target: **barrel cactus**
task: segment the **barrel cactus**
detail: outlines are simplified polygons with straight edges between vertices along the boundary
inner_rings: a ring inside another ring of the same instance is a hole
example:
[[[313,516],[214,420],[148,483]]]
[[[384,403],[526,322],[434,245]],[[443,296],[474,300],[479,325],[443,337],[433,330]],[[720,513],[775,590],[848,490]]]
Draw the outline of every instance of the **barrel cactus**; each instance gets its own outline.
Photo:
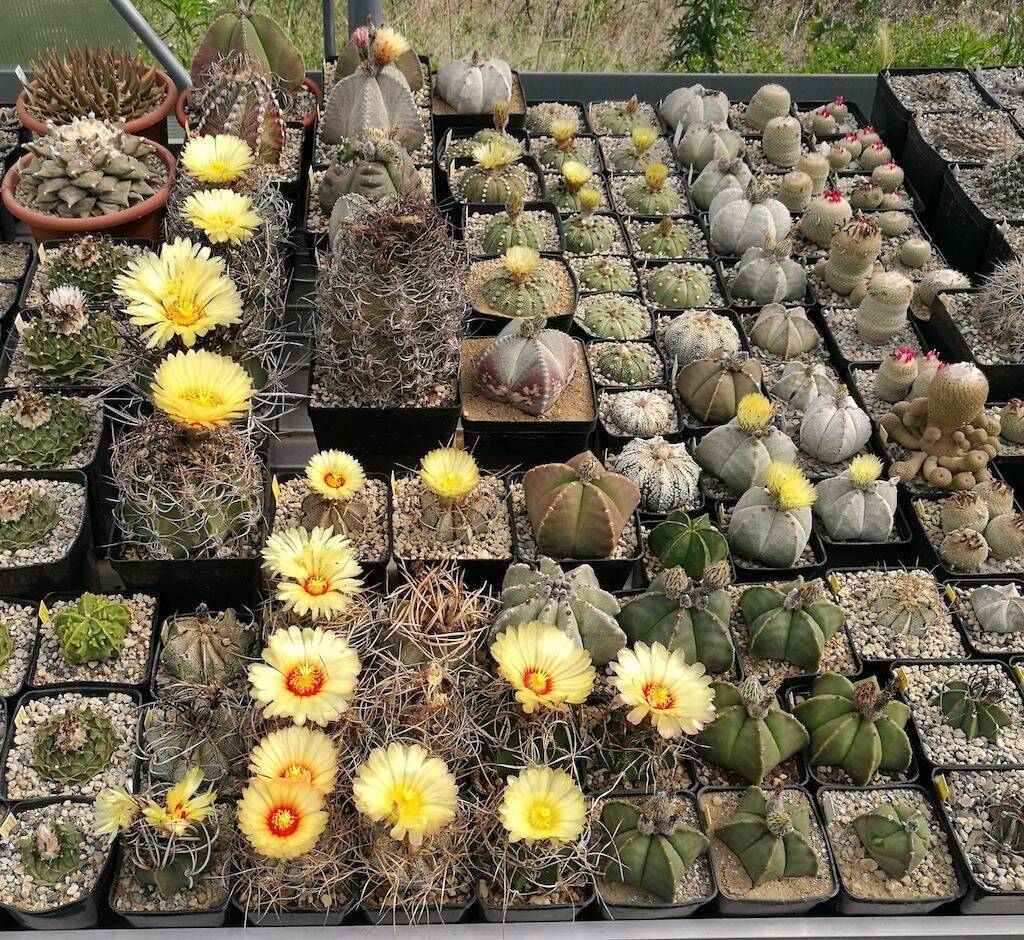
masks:
[[[869,812],[857,816],[852,823],[859,839],[866,852],[886,874],[895,879],[901,879],[918,867],[931,848],[932,840],[927,818],[919,809],[900,802],[880,804]]]
[[[81,400],[77,398],[23,389],[19,389],[15,396],[0,404],[0,461],[31,469],[56,467],[69,461],[83,450],[93,433],[93,424]]]
[[[669,320],[661,335],[661,344],[667,354],[682,366],[699,359],[706,358],[719,349],[734,354],[740,351],[741,345],[738,331],[729,317],[710,310],[685,311]]]
[[[791,359],[817,348],[821,342],[821,336],[808,318],[804,307],[786,307],[778,303],[772,303],[764,306],[756,318],[749,334],[752,343],[762,349],[783,359]]]
[[[791,212],[804,212],[808,207],[813,194],[814,183],[808,174],[799,170],[793,170],[783,176],[779,183],[776,198]]]
[[[795,706],[794,714],[810,735],[809,761],[814,766],[826,766],[840,768],[847,772],[857,786],[866,786],[877,772],[898,773],[908,770],[912,755],[909,739],[904,729],[910,715],[909,707],[895,699],[892,685],[882,690],[874,676],[855,683],[845,677],[827,671],[814,680],[809,697]]]
[[[787,241],[776,243],[770,236],[766,236],[762,247],[750,247],[742,255],[734,271],[730,289],[735,298],[761,305],[785,301],[790,302],[802,300],[806,292],[807,274],[802,264],[790,257],[791,244]]]
[[[712,298],[712,281],[707,271],[698,265],[686,263],[671,263],[656,268],[649,272],[645,280],[645,289],[650,302],[659,307],[669,309],[680,309],[705,306]]]
[[[840,607],[828,599],[824,584],[820,579],[807,582],[800,578],[778,588],[767,585],[757,585],[746,588],[740,598],[740,608],[748,629],[748,651],[753,657],[791,663],[807,673],[816,673],[820,668],[824,646],[845,624],[845,615]]]
[[[514,191],[506,198],[504,210],[491,216],[485,225],[481,235],[481,245],[485,254],[502,254],[510,248],[518,246],[527,247],[539,251],[544,248],[544,233],[539,223],[529,216],[523,213],[523,196],[521,192]]]
[[[646,254],[661,258],[676,258],[688,256],[693,247],[690,237],[685,228],[666,215],[657,222],[645,224],[640,228],[636,238],[637,248]]]
[[[131,611],[125,603],[112,598],[85,592],[71,604],[54,615],[52,619],[52,627],[67,662],[73,665],[105,661],[119,656],[132,623]]]
[[[473,164],[459,173],[455,181],[456,194],[461,201],[471,203],[503,205],[516,196],[526,198],[526,175],[518,161],[523,153],[517,145],[501,141],[493,141],[478,146],[472,151]]]
[[[789,115],[782,115],[770,119],[765,126],[762,136],[762,152],[766,160],[776,167],[787,169],[794,167],[801,156],[802,128],[798,119]]]
[[[799,233],[807,240],[820,247],[827,248],[836,232],[848,224],[852,218],[852,209],[848,201],[838,189],[825,189],[820,195],[811,200],[797,226]]]
[[[738,554],[773,568],[790,568],[799,560],[809,541],[812,524],[811,506],[816,498],[815,489],[792,463],[773,461],[765,472],[765,486],[754,486],[742,495],[733,510],[729,523],[727,536],[730,548]]]
[[[438,96],[459,114],[489,114],[496,103],[509,101],[513,98],[514,78],[510,67],[505,60],[495,57],[486,58],[474,50],[463,57],[446,61],[438,68],[436,82]]]
[[[607,471],[592,453],[584,452],[566,462],[541,465],[528,470],[522,481],[528,517],[540,551],[557,558],[605,558],[612,554],[625,527],[629,523],[641,497],[636,484],[620,474]]]
[[[702,758],[737,775],[749,784],[757,785],[778,766],[803,750],[809,742],[807,733],[799,721],[780,707],[773,688],[763,686],[755,677],[751,676],[739,683],[713,682],[715,717],[695,738]]]
[[[898,494],[896,484],[891,481],[879,479],[882,469],[881,461],[873,455],[865,454],[854,458],[847,469],[836,476],[820,482],[817,486],[818,497],[813,508],[814,515],[821,523],[830,539],[840,542],[856,541],[877,543],[887,541],[893,528]]]
[[[504,315],[514,317],[532,317],[549,313],[557,303],[559,295],[559,286],[536,250],[516,245],[504,253],[495,271],[482,284],[481,293],[491,308]]]
[[[593,171],[583,163],[573,160],[567,160],[561,165],[559,173],[554,179],[547,179],[545,186],[545,198],[553,203],[561,213],[579,212],[581,204],[581,194],[588,189],[596,189]]]
[[[996,744],[1001,729],[1011,724],[1011,717],[1000,703],[1006,695],[1004,684],[985,671],[980,671],[968,680],[956,680],[947,682],[939,694],[930,700],[930,704],[939,708],[947,725],[962,731],[968,741],[983,739]]]
[[[729,556],[728,544],[722,533],[712,525],[706,513],[692,519],[684,510],[674,510],[668,514],[666,520],[655,527],[648,537],[648,545],[651,551],[658,559],[660,568],[680,568],[692,579],[703,580],[710,566],[727,560]]]
[[[611,216],[594,214],[602,199],[597,190],[587,188],[580,193],[580,212],[566,220],[564,227],[566,251],[578,254],[589,254],[610,251],[615,244],[618,233],[618,226]]]
[[[1016,584],[997,584],[980,586],[971,591],[970,603],[981,629],[987,632],[1002,634],[1015,634],[1024,630],[1024,600]]]
[[[706,567],[702,580],[691,579],[682,567],[672,567],[660,573],[643,593],[624,599],[617,619],[629,643],[643,642],[650,645],[657,641],[670,650],[682,649],[688,663],[703,663],[709,673],[724,673],[732,668],[735,655],[729,629],[731,599],[725,587],[729,573],[728,563],[722,561]]]
[[[594,371],[597,378],[604,384],[633,387],[651,384],[656,374],[655,358],[652,347],[623,343],[609,343],[601,345],[597,354]]]
[[[798,411],[803,411],[821,395],[834,395],[839,387],[823,362],[813,361],[808,362],[798,361],[791,361],[786,364],[779,378],[769,390],[772,397],[789,404]]]
[[[233,609],[213,613],[203,604],[192,614],[178,615],[166,620],[161,629],[160,667],[167,674],[185,682],[203,685],[235,686],[243,677],[255,644],[255,635],[252,623],[243,621]]]
[[[771,191],[766,185],[753,183],[745,190],[730,188],[720,191],[711,202],[708,212],[711,240],[715,248],[725,255],[742,255],[747,249],[764,245],[766,238],[771,238],[773,242],[783,242],[790,233],[792,222],[790,214],[783,204],[771,196]]]
[[[800,426],[800,449],[821,462],[831,464],[839,463],[852,457],[865,446],[870,438],[872,429],[870,417],[857,405],[844,386],[840,385],[833,396],[822,395],[810,402],[805,409]]]
[[[659,436],[648,439],[638,438],[628,442],[615,460],[615,470],[637,483],[641,496],[640,509],[645,512],[663,513],[693,504],[699,497],[700,468],[683,443],[672,443]]]
[[[641,178],[627,184],[622,188],[621,197],[622,201],[629,211],[647,216],[671,214],[679,210],[681,200],[677,192],[668,182],[669,173],[667,167],[660,163],[649,163],[644,170]]]
[[[596,292],[619,292],[633,290],[635,286],[635,277],[629,259],[611,256],[603,256],[587,260],[578,270],[578,278],[581,289]]]
[[[1024,556],[1024,514],[1013,512],[998,515],[990,520],[984,531],[985,540],[988,544],[991,558],[996,561],[1006,561]]]
[[[318,189],[318,197],[321,211],[329,217],[340,199],[347,203],[354,197],[375,201],[394,195],[423,195],[422,184],[419,175],[408,154],[398,141],[392,140],[384,131],[372,131],[366,140],[339,148],[336,156],[325,172]]]
[[[617,296],[595,297],[587,304],[582,314],[582,322],[587,331],[597,337],[604,339],[627,339],[640,337],[650,329],[649,316],[643,308],[626,298]]]
[[[676,157],[682,165],[699,173],[713,160],[719,158],[724,154],[731,158],[737,158],[745,145],[742,136],[723,123],[701,122],[690,124],[682,135],[675,147]]]
[[[696,447],[694,455],[701,468],[719,479],[736,495],[741,495],[752,486],[763,483],[768,465],[774,460],[795,461],[797,453],[796,445],[775,423],[775,410],[769,400],[760,394],[752,393],[740,400],[735,418],[705,434]]]
[[[546,319],[541,316],[511,322],[504,327],[496,339],[481,352],[473,367],[475,386],[489,399],[509,404],[528,415],[542,415],[555,404],[579,368],[582,357],[579,342],[560,331],[546,328]]]
[[[712,353],[709,357],[688,363],[677,374],[676,389],[685,405],[702,423],[722,424],[736,416],[739,402],[747,395],[760,392],[762,372],[760,362],[743,352],[731,353],[721,349]]]
[[[103,712],[87,705],[56,712],[35,732],[31,757],[32,766],[43,779],[66,786],[81,787],[109,766],[110,758],[121,742],[118,734],[111,721]]]

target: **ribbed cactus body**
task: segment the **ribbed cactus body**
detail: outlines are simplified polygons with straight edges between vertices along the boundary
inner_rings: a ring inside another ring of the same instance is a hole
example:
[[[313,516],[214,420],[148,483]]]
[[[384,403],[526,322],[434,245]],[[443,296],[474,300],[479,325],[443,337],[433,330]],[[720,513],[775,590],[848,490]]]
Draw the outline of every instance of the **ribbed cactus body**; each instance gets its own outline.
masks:
[[[821,395],[828,395],[836,393],[837,385],[822,362],[793,361],[786,364],[780,377],[770,388],[771,396],[785,402],[800,412],[805,410],[811,402]]]
[[[514,274],[503,266],[484,281],[481,291],[488,304],[495,310],[508,316],[529,317],[548,314],[557,302],[559,294],[558,285],[550,271],[541,263],[524,277]]]
[[[838,231],[832,239],[828,256],[822,266],[823,275],[829,287],[841,296],[848,296],[857,289],[865,287],[870,278],[882,247],[882,235],[876,223],[858,217]]]
[[[683,313],[671,319],[662,334],[661,341],[666,353],[683,366],[698,359],[706,358],[717,349],[723,349],[728,352],[739,352],[741,343],[738,332],[730,319],[726,316],[709,311],[693,311]]]
[[[817,348],[821,342],[821,336],[808,318],[803,307],[788,308],[778,303],[764,305],[750,331],[750,340],[755,345],[783,359],[790,359]]]
[[[321,210],[329,216],[339,199],[348,196],[358,196],[371,201],[378,201],[388,196],[422,194],[422,183],[409,155],[399,143],[377,137],[363,142],[351,157],[346,153],[342,159],[331,163],[320,183],[318,194]]]
[[[729,158],[737,158],[743,146],[743,137],[723,124],[695,123],[689,125],[676,146],[676,155],[681,164],[700,173],[712,160],[720,158],[724,154]]]
[[[712,244],[721,252],[732,255],[740,255],[750,248],[763,246],[767,240],[776,243],[782,242],[791,231],[791,218],[789,212],[782,203],[768,195],[766,189],[751,187],[745,192],[735,188],[723,190],[714,197],[708,211]]]
[[[836,190],[828,190],[811,200],[798,224],[799,233],[809,241],[821,247],[829,247],[834,234],[852,220],[852,209],[847,199]]]
[[[844,470],[837,476],[817,483],[818,496],[813,508],[814,516],[820,520],[830,538],[834,541],[884,542],[888,539],[893,527],[897,500],[897,486],[890,480],[876,480],[866,484],[859,484],[850,479],[850,470]]]
[[[745,191],[753,180],[753,174],[741,156],[730,157],[724,147],[716,148],[716,156],[700,172],[690,186],[690,197],[699,209],[707,211],[716,195],[725,190],[735,188]]]
[[[940,693],[931,700],[930,704],[940,709],[946,724],[963,732],[968,741],[985,739],[993,744],[997,741],[1001,729],[1011,724],[1010,714],[997,702],[1003,691],[997,686],[987,684],[985,676],[980,674],[970,680],[958,680],[947,682]]]
[[[944,536],[939,546],[938,554],[942,563],[953,570],[962,571],[974,571],[980,568],[990,556],[989,547],[983,534],[972,528],[963,527],[952,530]]]
[[[734,417],[740,400],[746,395],[760,391],[762,370],[759,362],[745,353],[731,353],[721,350],[707,358],[693,361],[682,368],[677,374],[676,389],[687,408],[703,423],[722,424]]]
[[[842,388],[836,397],[820,395],[806,406],[800,425],[800,450],[825,463],[834,464],[850,459],[866,445],[871,435],[871,419]]]
[[[656,257],[673,258],[686,256],[692,249],[691,239],[685,228],[673,221],[671,217],[665,215],[659,222],[643,225],[637,236],[637,245],[640,250]]]
[[[748,651],[753,657],[790,663],[809,673],[819,671],[824,647],[845,623],[845,615],[840,607],[828,600],[824,586],[820,581],[808,583],[798,579],[778,588],[766,585],[757,585],[746,588],[740,598],[740,608],[748,628]]]
[[[724,92],[708,89],[699,84],[677,88],[663,99],[659,107],[659,113],[672,130],[681,124],[684,130],[695,123],[710,122],[724,124],[729,118],[729,100]]]
[[[616,394],[608,411],[609,422],[624,436],[629,437],[647,438],[666,433],[673,429],[676,419],[674,408],[671,399],[664,393],[660,394],[656,391],[633,390]]]
[[[970,604],[983,631],[1000,634],[1015,634],[1024,631],[1024,600],[1016,583],[1003,585],[984,585],[973,590],[970,595]]]
[[[711,566],[728,559],[729,555],[728,545],[724,536],[711,523],[707,513],[693,519],[682,510],[676,510],[669,513],[666,519],[652,530],[648,541],[649,547],[659,560],[660,567],[667,569],[680,568],[692,579],[703,579]]]
[[[738,497],[754,485],[763,485],[768,465],[774,460],[794,462],[797,456],[797,449],[791,438],[777,427],[770,425],[764,428],[751,430],[744,428],[735,417],[726,424],[713,429],[703,436],[695,450],[695,457],[701,468],[719,479]]]
[[[640,336],[649,329],[648,320],[643,309],[619,296],[598,297],[587,305],[583,318],[584,325],[589,332],[596,336],[607,339],[627,339]]]
[[[605,256],[590,260],[579,268],[578,277],[582,289],[598,292],[615,292],[631,290],[634,285],[632,269],[627,259],[617,257]]]
[[[680,197],[672,187],[666,184],[655,186],[650,185],[643,177],[624,186],[621,193],[621,198],[624,204],[631,212],[642,215],[665,215],[680,211]]]
[[[614,220],[608,216],[589,214],[578,214],[565,221],[564,227],[566,250],[578,254],[591,254],[612,250],[618,233],[618,228]]]
[[[885,873],[895,879],[901,879],[918,867],[930,849],[932,841],[927,819],[921,811],[902,803],[884,803],[871,811],[857,816],[853,821],[853,826],[864,849]]]
[[[789,568],[796,564],[808,543],[812,525],[811,507],[798,507],[790,510],[782,509],[768,490],[760,486],[754,486],[740,497],[730,518],[727,536],[730,547],[735,553],[773,568]]]
[[[198,95],[199,116],[195,126],[189,130],[198,136],[227,134],[240,138],[248,144],[259,164],[278,164],[284,146],[286,130],[284,110],[271,81],[247,66],[227,71],[214,82],[206,84]]]
[[[800,263],[786,255],[781,245],[768,248],[752,247],[746,250],[741,257],[730,285],[734,297],[761,305],[786,301],[790,302],[803,300],[806,290],[806,271]]]
[[[387,132],[395,130],[397,138],[409,152],[414,152],[423,144],[425,137],[423,123],[413,95],[405,78],[393,63],[379,68],[366,66],[359,68],[336,83],[328,96],[320,126],[321,135],[328,143],[340,143],[345,137],[363,141],[373,129]]]
[[[645,284],[647,294],[652,303],[660,307],[670,309],[681,309],[705,306],[711,299],[712,285],[710,277],[706,271],[696,265],[683,263],[673,263],[656,268],[648,274]]]
[[[649,439],[635,439],[627,443],[616,459],[615,469],[636,483],[641,493],[641,509],[646,512],[665,513],[682,506],[690,505],[699,500],[700,468],[683,443],[670,443],[659,436]]]
[[[60,611],[52,618],[52,628],[60,643],[63,654],[68,663],[75,665],[93,662],[102,662],[119,656],[132,623],[131,611],[123,602],[86,592],[67,608]]]
[[[510,212],[506,210],[492,216],[486,224],[481,235],[481,245],[486,254],[502,254],[510,248],[518,246],[532,248],[539,251],[544,248],[544,234],[539,224],[533,219],[518,212]]]
[[[648,384],[652,381],[652,359],[643,353],[646,351],[626,344],[615,344],[602,349],[598,356],[596,366],[600,375],[618,385],[633,386]]]

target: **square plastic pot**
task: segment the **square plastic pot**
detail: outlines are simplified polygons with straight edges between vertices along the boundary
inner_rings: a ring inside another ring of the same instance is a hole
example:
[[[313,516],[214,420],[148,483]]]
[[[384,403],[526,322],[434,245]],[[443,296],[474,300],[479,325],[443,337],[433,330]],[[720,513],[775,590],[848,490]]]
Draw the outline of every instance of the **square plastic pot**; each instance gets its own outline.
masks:
[[[438,109],[438,102],[446,105],[441,98],[437,86],[436,71],[432,76],[431,119],[437,136],[450,128],[477,130],[493,126],[493,117],[490,111],[478,114],[447,113],[449,106]],[[521,129],[525,122],[525,92],[519,71],[512,69],[512,102],[515,102],[517,98],[523,102],[521,108],[512,107],[508,116],[507,128],[512,129]]]
[[[944,176],[942,189],[932,218],[931,233],[951,266],[966,273],[976,272],[983,266],[995,220],[986,215],[963,189],[953,171],[947,171]]]
[[[923,136],[916,121],[910,121],[907,128],[906,144],[901,163],[906,175],[922,200],[925,208],[924,218],[930,223],[934,220],[946,176],[954,165],[972,168],[982,164],[969,161],[959,161],[955,164],[942,156]]]
[[[251,910],[247,911],[233,894],[231,901],[231,907],[242,919],[245,925],[253,927],[284,927],[288,928],[309,927],[323,927],[340,926],[356,906],[356,897],[347,898],[340,906],[326,911],[303,908],[273,908],[261,914]]]
[[[389,926],[428,925],[451,925],[461,923],[475,903],[471,900],[462,904],[454,905],[446,905],[426,911],[422,917],[411,918],[409,914],[399,909],[390,910],[364,905],[359,906],[360,913],[373,925]]]
[[[480,899],[480,906],[483,922],[500,924],[509,923],[568,922],[581,919],[584,912],[594,903],[596,895],[593,888],[586,899],[578,904],[524,905],[516,905],[505,908],[492,905]]]
[[[474,307],[470,311],[467,332],[471,336],[495,336],[512,321],[521,318],[503,316],[480,310]],[[564,331],[569,329],[580,294],[580,286],[575,272],[560,253],[552,252],[540,252],[541,258],[553,260],[562,265],[572,284],[574,295],[572,309],[565,313],[547,316],[547,327]]]
[[[915,535],[903,505],[897,504],[894,516],[894,527],[895,539],[878,542],[835,541],[829,537],[819,519],[815,518],[814,527],[825,549],[830,565],[845,567],[872,567],[879,564],[894,566],[915,563],[917,559]]]
[[[1019,679],[1022,675],[1017,666],[1024,665],[1024,637],[1019,648],[1008,648],[1004,650],[989,649],[979,646],[973,638],[961,613],[961,606],[953,600],[958,595],[949,593],[956,588],[962,588],[967,591],[973,590],[982,584],[999,585],[1017,585],[1019,591],[1022,585],[1020,575],[1002,575],[989,575],[981,580],[967,580],[959,578],[945,580],[945,599],[952,614],[953,619],[963,636],[966,647],[972,659],[998,660],[1010,664]]]
[[[542,212],[550,217],[556,229],[558,241],[557,253],[564,253],[564,227],[562,218],[556,209],[553,203],[545,201],[533,201],[524,203],[523,212]],[[503,206],[484,204],[462,204],[457,225],[457,236],[463,239],[470,215],[493,216],[505,211]],[[474,260],[492,256],[481,254],[470,256]]]

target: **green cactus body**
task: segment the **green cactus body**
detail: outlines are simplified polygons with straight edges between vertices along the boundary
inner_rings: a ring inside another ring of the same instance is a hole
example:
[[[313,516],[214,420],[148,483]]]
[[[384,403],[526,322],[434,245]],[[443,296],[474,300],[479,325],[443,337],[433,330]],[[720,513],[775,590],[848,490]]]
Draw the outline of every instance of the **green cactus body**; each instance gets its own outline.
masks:
[[[865,850],[891,878],[900,879],[918,866],[929,851],[932,841],[927,819],[921,811],[902,803],[883,803],[868,813],[860,815],[853,820],[853,826]]]
[[[680,207],[680,198],[676,191],[670,186],[665,184],[653,186],[643,177],[624,186],[621,193],[621,200],[629,210],[637,214],[651,216],[668,215],[678,211]]]
[[[0,461],[13,463],[31,469],[55,467],[67,462],[81,450],[91,435],[92,427],[88,414],[79,400],[57,394],[45,396],[30,392],[22,392],[20,396],[0,405]]]
[[[589,213],[583,213],[573,216],[564,223],[566,251],[579,254],[592,254],[611,250],[614,246],[617,234],[617,226],[611,217]]]
[[[729,593],[723,587],[691,581],[682,568],[676,567],[661,573],[643,593],[626,599],[617,617],[618,622],[630,644],[644,642],[649,646],[658,641],[669,650],[683,649],[687,663],[702,662],[709,673],[722,673],[732,668],[735,654],[729,628],[731,601]]]
[[[481,244],[485,254],[502,254],[509,248],[517,246],[529,247],[539,251],[544,248],[544,236],[540,225],[534,220],[521,216],[511,219],[506,211],[495,215],[487,222],[481,236]]]
[[[536,570],[525,564],[510,565],[503,581],[500,599],[501,609],[490,628],[492,639],[509,629],[526,622],[537,621],[553,624],[589,652],[594,665],[603,666],[612,660],[628,640],[616,618],[620,604],[613,595],[601,589],[596,575],[590,565],[583,565],[566,572],[550,558],[541,557]]]
[[[997,842],[1011,852],[1019,854],[1024,852],[1024,806],[1021,802],[1019,791],[1015,791],[1012,795],[1002,797],[988,807],[988,814],[991,825],[991,834]]]
[[[521,276],[501,267],[483,283],[481,291],[488,304],[495,310],[509,316],[525,316],[543,315],[551,311],[557,302],[559,294],[558,284],[548,270],[541,264],[525,276]]]
[[[744,352],[729,353],[722,348],[711,353],[708,357],[692,361],[681,368],[676,377],[675,387],[687,409],[701,422],[713,424],[723,424],[736,417],[739,403],[745,396],[761,392],[762,367],[757,359]]]
[[[712,525],[706,513],[692,520],[683,510],[672,510],[666,519],[652,530],[648,538],[650,550],[658,557],[661,568],[682,568],[690,578],[702,579],[708,567],[729,557],[728,543],[722,533]]]
[[[645,355],[643,350],[638,350],[626,344],[615,344],[599,352],[597,359],[597,373],[617,384],[627,386],[638,386],[650,383],[652,379],[652,360]]]
[[[802,578],[778,588],[759,584],[745,589],[740,599],[740,608],[747,623],[749,635],[748,650],[753,657],[788,662],[809,673],[819,671],[824,645],[839,631],[845,622],[845,615],[840,607],[825,598],[824,586],[820,580],[805,583]]]
[[[855,684],[845,677],[832,673],[825,673],[814,680],[810,697],[794,706],[794,714],[810,735],[809,761],[814,766],[842,767],[859,787],[868,784],[877,772],[903,772],[911,765],[910,743],[904,728],[911,712],[904,703],[892,699],[892,691],[882,691],[873,676]]]
[[[946,724],[963,731],[969,741],[983,738],[993,743],[997,742],[1000,729],[1011,724],[1010,715],[997,703],[1004,691],[997,685],[989,681],[989,676],[980,673],[976,678],[968,681],[949,681],[940,694],[931,699],[930,704],[941,708]]]
[[[781,793],[768,799],[758,787],[751,787],[740,801],[733,816],[727,822],[715,828],[715,834],[737,857],[747,872],[754,887],[779,878],[817,875],[819,868],[818,858],[810,842],[810,809],[805,805],[782,808]]]
[[[589,332],[599,337],[609,339],[626,339],[635,338],[647,332],[650,325],[645,311],[634,303],[620,297],[611,296],[597,298],[587,304],[583,317],[583,324]]]
[[[43,542],[50,534],[56,523],[56,507],[52,499],[33,490],[27,497],[25,504],[18,515],[5,521],[0,521],[0,551],[14,551],[20,548],[30,548]]]
[[[114,281],[140,253],[139,246],[118,243],[106,236],[84,235],[67,241],[47,251],[40,271],[45,277],[46,287],[50,290],[62,287],[79,288],[85,295],[90,303],[102,305],[115,300]]]
[[[45,780],[69,786],[83,786],[109,765],[110,759],[119,744],[118,734],[109,718],[88,705],[53,715],[36,733],[32,748],[32,765]]]
[[[645,225],[640,229],[637,238],[637,245],[640,250],[655,257],[676,258],[686,256],[692,249],[691,239],[686,230],[669,216],[663,216],[659,222]]]
[[[53,826],[44,822],[39,824],[34,832],[22,839],[19,844],[21,864],[37,885],[54,886],[59,884],[67,877],[81,868],[83,863],[82,853],[84,840],[82,834],[72,822],[66,821]]]
[[[217,685],[229,687],[238,683],[244,675],[255,641],[253,625],[241,621],[233,609],[212,613],[202,604],[195,614],[176,616],[165,621],[161,631],[160,665],[166,673],[183,681],[204,685]]]
[[[160,859],[165,863],[158,867],[145,867],[136,863],[132,865],[132,874],[136,882],[142,886],[155,888],[162,898],[169,899],[195,885],[196,878],[209,868],[214,859],[210,848],[215,835],[200,823],[193,823],[185,841],[192,844],[182,851],[176,852],[165,847],[160,851]]]
[[[712,298],[712,285],[708,274],[697,266],[689,264],[674,263],[657,268],[647,276],[645,284],[647,293],[651,301],[659,307],[670,309],[681,309],[706,306]]]
[[[317,492],[309,492],[304,496],[299,509],[299,521],[301,525],[311,530],[316,527],[333,527],[336,534],[349,538],[362,533],[369,513],[369,507],[365,500],[357,495],[345,500],[326,498]]]
[[[458,187],[462,201],[467,203],[490,204],[504,204],[513,196],[525,196],[525,185],[522,173],[517,164],[497,167],[488,167],[476,166],[470,167],[459,177]]]
[[[564,163],[572,161],[587,165],[588,155],[581,145],[574,139],[570,139],[561,144],[558,140],[549,141],[537,154],[538,161],[544,168],[554,170],[561,170]]]
[[[0,672],[4,669],[9,661],[13,653],[14,645],[13,640],[8,623],[4,620],[0,620]]]
[[[598,292],[618,292],[631,290],[634,286],[633,274],[628,261],[623,258],[605,256],[592,259],[580,267],[578,274],[579,282],[582,289]]]
[[[603,877],[606,882],[620,881],[646,891],[667,904],[675,901],[679,884],[683,875],[708,848],[709,841],[701,832],[677,819],[670,806],[664,807],[658,798],[652,798],[639,805],[621,800],[608,800],[601,808],[601,822],[609,837],[608,856],[604,864]]]
[[[804,749],[808,743],[808,734],[798,720],[780,708],[773,690],[763,688],[756,678],[751,677],[736,685],[725,682],[713,682],[715,717],[695,738],[701,756],[716,765],[739,776],[748,783],[757,785],[778,766]]]
[[[111,356],[120,349],[122,342],[110,317],[106,313],[89,312],[87,321],[76,332],[64,333],[55,328],[42,316],[31,319],[19,336],[19,347],[29,368],[36,374],[50,380],[63,380],[93,376],[101,372],[109,363]]]
[[[130,609],[124,603],[91,593],[85,593],[70,606],[53,615],[52,625],[66,659],[71,665],[79,665],[90,662],[102,662],[119,656],[132,621]]]

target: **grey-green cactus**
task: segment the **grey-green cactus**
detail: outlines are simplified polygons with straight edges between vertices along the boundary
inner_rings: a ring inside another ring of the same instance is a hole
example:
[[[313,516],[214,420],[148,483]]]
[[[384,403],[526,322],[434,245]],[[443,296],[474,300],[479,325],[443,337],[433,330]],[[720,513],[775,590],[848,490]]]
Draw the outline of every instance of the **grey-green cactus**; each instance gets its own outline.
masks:
[[[984,585],[971,591],[970,603],[981,629],[987,632],[1003,634],[1020,633],[1024,628],[1024,600],[1016,583],[999,585]]]
[[[920,864],[931,848],[932,840],[927,818],[920,810],[900,802],[882,803],[871,811],[857,816],[853,821],[854,828],[865,850],[891,878],[901,879]]]

